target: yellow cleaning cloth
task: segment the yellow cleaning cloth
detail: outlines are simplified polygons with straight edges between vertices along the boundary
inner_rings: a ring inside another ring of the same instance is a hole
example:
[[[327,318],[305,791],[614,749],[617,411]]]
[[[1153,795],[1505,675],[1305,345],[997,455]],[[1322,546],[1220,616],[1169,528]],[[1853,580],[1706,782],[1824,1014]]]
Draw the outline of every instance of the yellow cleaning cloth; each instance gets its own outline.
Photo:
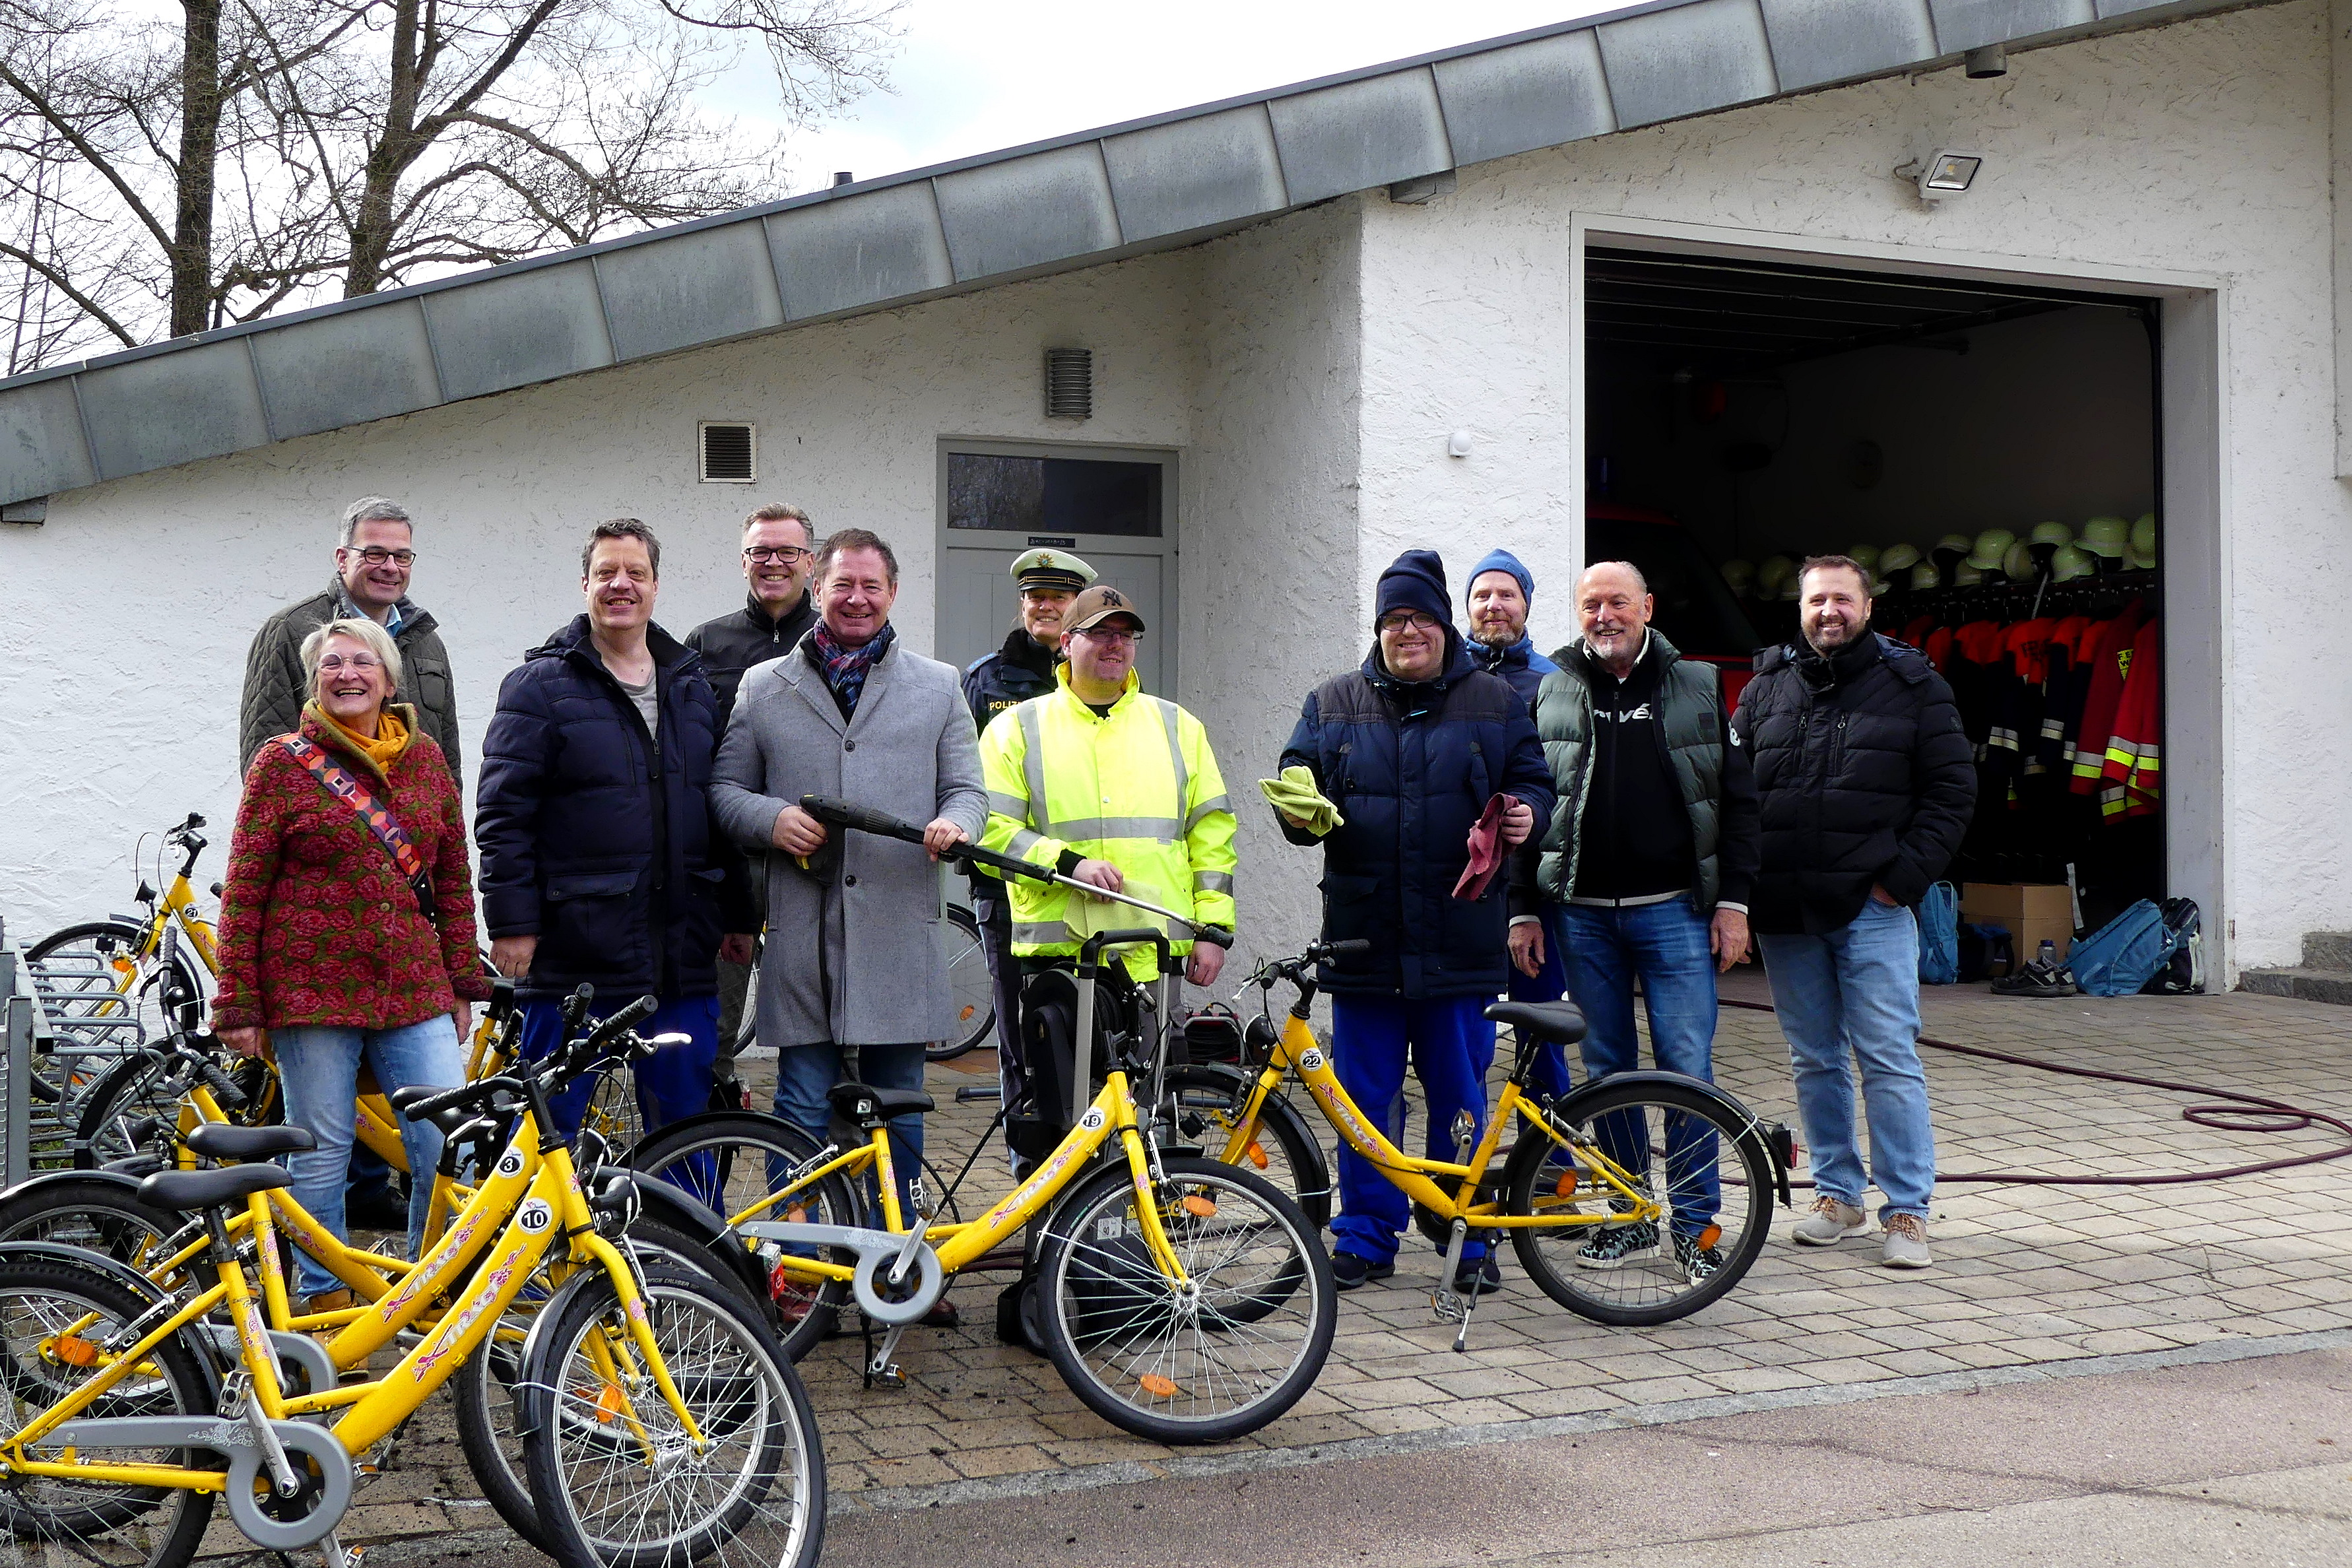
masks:
[[[1285,768],[1279,779],[1260,779],[1258,783],[1264,795],[1278,810],[1306,822],[1307,830],[1318,837],[1325,836],[1346,821],[1335,805],[1318,791],[1312,772],[1302,764]]]

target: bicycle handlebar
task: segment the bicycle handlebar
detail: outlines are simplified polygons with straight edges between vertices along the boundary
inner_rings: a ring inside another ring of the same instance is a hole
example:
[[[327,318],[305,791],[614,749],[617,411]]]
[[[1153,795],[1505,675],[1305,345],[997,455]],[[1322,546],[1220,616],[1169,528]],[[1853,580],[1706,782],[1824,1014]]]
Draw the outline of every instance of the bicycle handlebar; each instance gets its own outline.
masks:
[[[198,1057],[197,1068],[199,1075],[219,1102],[227,1110],[242,1109],[249,1099],[236,1084],[230,1076],[207,1058]]]

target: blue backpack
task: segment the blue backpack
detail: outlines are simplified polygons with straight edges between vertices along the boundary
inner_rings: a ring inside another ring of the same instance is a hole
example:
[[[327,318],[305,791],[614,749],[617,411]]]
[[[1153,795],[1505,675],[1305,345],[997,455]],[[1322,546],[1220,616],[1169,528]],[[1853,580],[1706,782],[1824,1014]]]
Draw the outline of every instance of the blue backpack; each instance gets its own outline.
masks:
[[[1941,880],[1932,885],[1916,908],[1919,937],[1919,980],[1923,984],[1954,984],[1959,980],[1958,922],[1958,899],[1952,883]]]
[[[2157,904],[2143,899],[2070,949],[2066,962],[2081,992],[2091,996],[2121,996],[2139,994],[2168,969],[2177,937]]]

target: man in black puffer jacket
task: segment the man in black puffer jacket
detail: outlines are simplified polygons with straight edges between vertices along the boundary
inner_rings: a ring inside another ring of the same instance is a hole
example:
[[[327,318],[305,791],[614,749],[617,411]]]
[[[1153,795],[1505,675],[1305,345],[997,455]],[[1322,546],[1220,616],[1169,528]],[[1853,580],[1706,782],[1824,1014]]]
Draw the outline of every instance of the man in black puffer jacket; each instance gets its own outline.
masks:
[[[477,794],[483,910],[496,965],[521,984],[524,1054],[536,1058],[561,1043],[561,1000],[583,982],[595,987],[594,1016],[604,1016],[648,993],[662,1005],[638,1033],[685,1032],[692,1043],[660,1051],[635,1070],[646,1130],[709,1107],[718,1014],[716,956],[748,963],[756,921],[740,858],[709,816],[709,790],[718,742],[717,700],[698,658],[651,621],[657,587],[658,542],[643,521],[623,518],[597,524],[582,561],[587,609],[508,674],[486,737]],[[588,1089],[584,1081],[555,1106],[566,1125],[575,1124]]]
[[[1779,1020],[1789,1043],[1817,1198],[1791,1236],[1800,1245],[1826,1246],[1865,1230],[1864,1173],[1854,1134],[1851,1058],[1860,1062],[1888,1267],[1928,1266],[1925,1225],[1936,1167],[1925,1079],[1918,1055],[1918,932],[1913,909],[1942,873],[1964,835],[1975,798],[1975,769],[1950,689],[1916,650],[1869,632],[1868,574],[1845,556],[1810,559],[1800,571],[1801,640],[1763,651],[1733,719],[1733,742],[1749,750],[1762,816],[1761,866],[1751,894],[1750,921],[1768,968]]]

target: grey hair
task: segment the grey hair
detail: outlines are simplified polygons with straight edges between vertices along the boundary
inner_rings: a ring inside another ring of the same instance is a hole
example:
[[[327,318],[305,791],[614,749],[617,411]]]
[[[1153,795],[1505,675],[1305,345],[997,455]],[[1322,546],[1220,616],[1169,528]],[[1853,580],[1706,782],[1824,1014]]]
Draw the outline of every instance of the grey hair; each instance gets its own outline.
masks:
[[[354,501],[343,513],[339,536],[339,547],[351,547],[358,523],[369,521],[382,521],[397,522],[413,529],[413,521],[404,508],[392,499],[382,497],[367,497]]]
[[[1621,560],[1591,562],[1579,575],[1578,582],[1581,582],[1583,576],[1597,569],[1607,567],[1618,569],[1629,574],[1635,581],[1639,593],[1646,596],[1652,592],[1645,574],[1632,562]]]
[[[386,700],[401,687],[404,677],[402,657],[392,637],[375,621],[362,616],[331,620],[310,634],[300,645],[299,654],[305,672],[306,689],[314,689],[320,663],[327,641],[339,635],[362,643],[382,663],[389,679]]]

